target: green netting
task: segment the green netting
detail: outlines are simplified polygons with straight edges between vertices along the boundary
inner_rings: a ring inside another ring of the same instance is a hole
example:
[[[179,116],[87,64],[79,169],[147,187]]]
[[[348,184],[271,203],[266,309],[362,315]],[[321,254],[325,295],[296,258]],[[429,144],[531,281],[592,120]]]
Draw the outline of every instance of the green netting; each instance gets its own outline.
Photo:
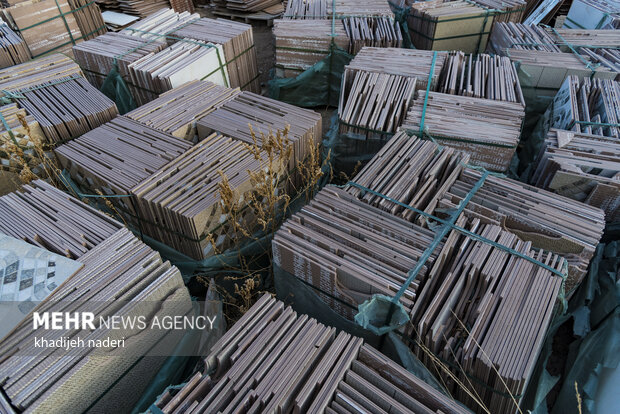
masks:
[[[124,114],[131,111],[137,107],[133,97],[125,81],[120,74],[116,64],[106,77],[100,90],[109,98],[115,102],[120,114]]]
[[[337,107],[339,98],[341,81],[345,66],[350,62],[353,56],[344,50],[338,47],[332,42],[329,52],[325,58],[294,78],[273,79],[269,81],[270,97],[288,103],[303,107],[332,106]]]

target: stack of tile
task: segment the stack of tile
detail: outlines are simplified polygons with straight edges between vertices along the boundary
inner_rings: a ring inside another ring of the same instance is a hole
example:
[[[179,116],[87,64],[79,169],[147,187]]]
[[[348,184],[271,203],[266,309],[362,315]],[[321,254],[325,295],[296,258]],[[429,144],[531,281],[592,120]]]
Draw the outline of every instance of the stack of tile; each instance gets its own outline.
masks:
[[[413,100],[411,107],[401,128],[419,135],[423,132],[431,136],[440,144],[470,153],[472,163],[494,171],[506,171],[516,150],[520,135],[522,122],[525,115],[524,108],[519,102],[509,102],[431,92],[419,91],[417,98]]]
[[[222,46],[216,44],[197,41],[180,41],[156,53],[147,55],[127,65],[130,83],[141,90],[140,98],[136,99],[138,105],[142,105],[151,101],[161,94],[192,80],[208,80],[219,85],[228,86],[229,82],[227,69],[224,65],[224,58]]]
[[[191,310],[191,300],[179,270],[161,259],[160,255],[141,242],[127,230],[123,229],[115,233],[83,255],[78,259],[84,266],[54,291],[46,300],[32,310],[38,313],[64,312],[68,315],[92,313],[95,329],[91,330],[87,324],[64,324],[60,330],[45,325],[33,331],[34,316],[25,318],[20,325],[0,342],[0,375],[4,399],[15,409],[34,413],[93,412],[129,412],[137,402],[148,384],[153,380],[174,344],[180,340],[185,331],[150,328],[157,321],[185,317]],[[67,345],[53,346],[35,345],[39,343],[56,343],[60,337]],[[142,328],[137,319],[141,317],[148,329]],[[105,345],[110,339],[113,344]],[[101,320],[107,321],[107,327]]]
[[[451,52],[442,66],[438,85],[435,91],[452,95],[468,96],[496,101],[516,102],[525,107],[525,103],[515,67],[508,57],[494,56],[485,54],[475,55],[466,55],[462,52]]]
[[[413,77],[363,71],[359,70],[352,71],[347,68],[343,75],[339,109],[339,130],[341,134],[361,136],[365,139],[385,139],[386,135],[391,136],[401,124],[405,118],[416,88],[417,77]]]
[[[83,76],[80,66],[69,58],[61,54],[54,54],[27,62],[8,68],[0,69],[0,83],[3,90],[16,90],[45,82],[50,82],[64,77]],[[4,93],[0,93],[0,96],[4,96]]]
[[[230,87],[257,93],[261,92],[256,49],[254,43],[252,25],[221,19],[214,19],[200,18],[174,32],[174,37],[212,43],[223,49],[220,66],[224,65],[228,75]]]
[[[310,154],[310,139],[319,144],[321,135],[321,115],[311,110],[303,109],[284,103],[248,92],[242,92],[197,122],[197,130],[199,138],[204,138],[215,132],[251,144],[255,143],[252,130],[259,146],[261,145],[262,134],[266,135],[270,132],[282,131],[289,126],[288,139],[293,151],[289,166],[291,171]]]
[[[81,202],[41,180],[36,180],[22,187],[21,192],[10,193],[0,197],[0,232],[24,241],[54,253],[74,259],[78,259],[122,229],[121,224],[99,211]]]
[[[620,43],[620,34],[613,35],[603,34],[599,35],[595,32],[610,32],[606,30],[581,31],[583,36],[574,36],[566,30],[544,29],[537,26],[511,23],[499,23],[493,26],[488,48],[491,52],[507,56],[519,65],[519,74],[524,83],[529,87],[538,89],[538,94],[544,93],[546,89],[557,90],[568,74],[580,76],[589,76],[593,78],[614,79],[620,72],[620,53],[612,48],[605,48],[611,38]],[[568,41],[564,36],[570,37]]]
[[[574,0],[571,4],[567,17],[563,26],[571,29],[620,29],[620,2],[617,0]]]
[[[167,46],[164,40],[155,40],[147,41],[138,37],[134,37],[118,33],[109,33],[76,45],[73,50],[76,61],[85,72],[88,80],[99,89],[117,62],[120,75],[125,81],[135,100],[139,102],[147,102],[151,92],[143,90],[130,82],[129,65],[138,60],[163,50]]]
[[[72,46],[79,42],[93,38],[107,31],[100,11],[96,3],[83,0],[25,0],[2,10],[5,19],[13,29],[19,31],[33,58],[52,52],[69,52]]]
[[[227,249],[232,244],[245,236],[237,233],[236,227],[228,220],[237,220],[239,225],[251,231],[255,226],[250,209],[237,217],[227,217],[227,213],[223,212],[219,192],[219,187],[225,176],[235,194],[236,199],[229,201],[242,203],[249,198],[248,194],[252,191],[251,173],[256,174],[266,167],[267,155],[258,160],[241,142],[224,136],[213,134],[188,151],[179,156],[131,189],[140,216],[146,218],[141,228],[145,233],[193,259],[200,260]],[[214,246],[208,236],[215,240]]]
[[[127,117],[146,125],[177,137],[192,141],[196,140],[196,121],[203,117],[234,97],[240,92],[236,89],[225,88],[206,81],[192,81],[166,92],[156,99],[126,114]]]
[[[578,284],[584,276],[604,229],[605,219],[603,211],[552,193],[510,179],[490,176],[472,198],[464,212],[467,217],[480,219],[485,223],[496,225],[513,232],[524,240],[531,241],[535,247],[552,251],[565,257],[569,263],[569,274],[567,286],[570,290]],[[402,133],[397,135],[384,146],[382,150],[353,180],[361,185],[430,214],[437,214],[441,216],[440,212],[456,208],[481,177],[482,172],[462,166],[469,160],[461,153],[455,156],[450,148],[434,148],[430,143],[406,136]],[[351,186],[347,191],[363,200],[411,221],[419,221],[418,214],[397,205],[381,197],[365,194],[357,188]]]
[[[494,12],[494,23],[503,22],[514,22],[518,23],[522,21],[524,16],[527,2],[524,0],[473,0],[474,3]]]
[[[40,177],[47,178],[48,172],[43,156],[45,137],[38,122],[31,115],[27,114],[25,110],[18,108],[16,104],[8,104],[0,107],[0,114],[3,120],[0,124],[0,169],[6,171],[18,174],[22,173],[26,174],[25,178],[29,175],[28,172]]]
[[[149,413],[157,412],[170,413],[209,412],[319,412],[331,413],[358,412],[400,412],[465,414],[467,410],[371,347],[358,338],[324,325],[304,315],[299,315],[282,303],[265,294],[214,346],[211,352],[205,359],[205,371],[196,373],[175,393],[168,391],[161,396]],[[257,333],[248,340],[247,332]]]
[[[172,34],[176,34],[177,31],[200,18],[197,13],[183,12],[177,12],[167,7],[161,9],[145,18],[139,20],[126,28],[122,33],[151,40],[162,39],[162,35]]]
[[[184,140],[143,125],[126,117],[120,116],[111,121],[57,148],[55,152],[62,166],[66,169],[77,184],[92,194],[96,192],[106,195],[115,195],[128,196],[131,189],[148,178],[161,168],[191,148],[192,144]],[[123,211],[135,215],[131,197],[116,197],[109,199]]]
[[[74,76],[36,84],[25,88],[12,91],[19,97],[15,101],[37,120],[44,133],[48,143],[55,144],[70,140],[87,132],[114,118],[118,113],[115,103],[94,87],[83,77]]]
[[[276,73],[278,77],[294,77],[325,58],[330,51],[332,39],[338,47],[344,50],[348,50],[350,42],[344,27],[338,20],[333,27],[330,19],[317,20],[319,19],[296,20],[284,19],[274,21],[273,31],[275,39],[275,61]],[[331,37],[333,28],[335,36]]]
[[[394,48],[384,48],[364,47],[359,52],[346,67],[346,72],[361,71],[382,73],[410,77],[416,77],[416,87],[419,89],[426,89],[429,76],[433,62],[433,58],[434,52],[422,50]],[[447,54],[446,52],[438,52],[434,60],[434,70],[431,77],[431,90],[435,90],[439,76],[442,70]]]
[[[432,370],[443,378],[457,398],[478,413],[520,413],[519,404],[532,375],[554,313],[563,278],[548,269],[485,242],[472,240],[453,231],[447,238],[433,271],[435,276],[424,286],[416,304],[408,330],[420,345],[415,348],[421,360]],[[467,227],[483,237],[530,257],[561,273],[566,262],[555,254],[531,250],[531,243],[522,242],[518,237],[496,225],[484,225],[474,220]],[[453,372],[448,376],[446,366],[440,369],[437,360],[447,361]],[[457,386],[452,376],[457,376],[463,385]]]
[[[295,76],[322,60],[331,50],[332,41],[340,48],[352,54],[357,54],[364,46],[385,47],[401,47],[403,42],[402,34],[388,2],[384,0],[365,1],[361,7],[359,2],[348,0],[336,0],[332,3],[327,0],[316,0],[312,1],[296,0],[288,2],[283,20],[274,20],[274,34],[276,41],[276,74],[280,77],[290,77]],[[335,22],[331,19],[335,13]]]
[[[321,288],[319,295],[332,309],[352,320],[358,305],[371,298],[374,293],[392,296],[398,291],[408,277],[408,271],[414,268],[427,247],[431,244],[434,238],[433,232],[384,212],[358,200],[344,190],[335,188],[325,188],[302,210],[284,223],[275,236],[272,244],[274,265],[307,283]],[[416,279],[407,289],[400,301],[408,313],[412,310],[419,292],[419,288],[424,284],[437,255],[433,253]]]
[[[545,135],[549,128],[555,128],[615,138],[620,138],[620,82],[606,79],[579,78],[575,76],[568,76],[565,80],[549,108],[546,115],[541,124]]]
[[[603,209],[606,214],[606,222],[617,222],[620,218],[620,184],[618,180],[620,176],[620,145],[616,139],[583,133],[554,129],[550,129],[537,162],[537,167],[530,181],[537,186],[572,199]]]
[[[0,68],[5,68],[25,62],[31,59],[29,50],[23,39],[16,33],[4,22],[0,22]]]
[[[282,1],[278,0],[226,0],[219,3],[225,3],[226,9],[233,11],[247,13],[253,12],[257,12],[261,11],[278,4]]]
[[[119,8],[122,12],[131,15],[135,15],[143,18],[153,14],[158,11],[164,8],[168,8],[170,4],[168,0],[118,0]]]
[[[469,53],[482,53],[486,48],[487,42],[494,20],[494,13],[475,3],[462,0],[446,2],[442,0],[423,1],[410,3],[411,11],[407,18],[409,28],[412,41],[416,48],[428,50],[459,50]]]

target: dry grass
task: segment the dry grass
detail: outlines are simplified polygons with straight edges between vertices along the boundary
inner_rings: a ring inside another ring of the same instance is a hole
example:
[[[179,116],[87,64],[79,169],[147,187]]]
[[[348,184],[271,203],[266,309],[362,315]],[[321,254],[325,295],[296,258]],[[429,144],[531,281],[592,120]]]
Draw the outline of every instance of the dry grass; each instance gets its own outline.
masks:
[[[246,151],[259,161],[262,168],[258,171],[248,171],[252,190],[244,194],[239,194],[231,185],[224,172],[220,171],[219,195],[221,200],[222,213],[228,217],[228,223],[231,227],[229,234],[241,236],[242,240],[236,240],[234,244],[254,242],[263,244],[263,251],[257,257],[247,257],[239,252],[237,258],[238,265],[221,272],[222,280],[217,288],[227,307],[227,317],[231,323],[246,312],[260,295],[273,288],[273,275],[271,267],[271,255],[270,240],[290,212],[291,204],[302,200],[307,202],[313,197],[319,181],[323,177],[320,147],[312,138],[308,143],[310,150],[306,159],[297,163],[293,171],[288,170],[293,154],[293,148],[288,136],[290,128],[258,135],[250,126],[253,144],[245,144]],[[224,253],[216,248],[215,235],[209,235],[208,238],[216,254]],[[210,278],[201,276],[197,277],[206,287]],[[229,292],[220,285],[232,283],[233,291]]]

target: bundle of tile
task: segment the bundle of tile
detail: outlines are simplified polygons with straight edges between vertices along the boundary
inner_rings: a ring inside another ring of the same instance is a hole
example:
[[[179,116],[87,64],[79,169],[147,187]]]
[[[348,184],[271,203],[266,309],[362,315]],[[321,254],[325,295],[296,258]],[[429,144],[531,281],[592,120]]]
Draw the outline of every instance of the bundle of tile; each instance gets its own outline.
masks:
[[[0,107],[0,112],[3,122],[0,123],[0,170],[6,171],[17,174],[23,173],[25,178],[31,173],[40,177],[47,178],[48,172],[45,161],[42,157],[45,156],[43,145],[45,141],[45,137],[37,121],[23,109],[18,108],[17,104],[8,104]]]
[[[191,310],[191,300],[179,270],[161,259],[160,255],[141,242],[127,230],[123,228],[78,258],[83,267],[60,286],[43,302],[32,310],[40,314],[55,312],[77,315],[87,312],[92,314],[95,329],[91,330],[87,324],[63,324],[62,329],[48,329],[47,324],[33,331],[34,317],[27,316],[22,323],[0,342],[0,375],[4,399],[15,409],[32,413],[99,412],[127,412],[131,410],[167,358],[166,354],[186,331],[149,328],[156,321],[185,317]],[[60,344],[59,338],[68,345],[36,346],[37,343]],[[142,318],[148,329],[142,328],[137,319]],[[122,327],[115,321],[125,321]]]
[[[76,45],[73,49],[75,60],[86,73],[87,79],[99,89],[108,75],[117,63],[119,73],[127,85],[136,103],[147,103],[152,96],[151,91],[146,91],[131,82],[129,66],[132,63],[161,51],[167,46],[164,40],[148,40],[119,33],[107,33],[94,39]]]
[[[54,81],[64,77],[83,76],[80,66],[68,57],[61,54],[51,54],[51,55],[27,62],[8,68],[0,69],[0,83],[3,90],[16,90],[41,83]],[[5,96],[4,92],[0,92],[0,96]]]
[[[426,89],[429,76],[431,77],[431,90],[435,90],[439,76],[442,71],[447,52],[437,52],[435,57],[433,57],[435,52],[423,50],[396,48],[386,48],[364,47],[359,52],[346,67],[346,72],[361,71],[382,73],[410,77],[416,77],[416,89]],[[430,69],[434,67],[432,74]]]
[[[618,179],[620,175],[620,143],[615,139],[589,134],[555,129],[551,129],[548,134],[543,145],[543,149],[537,161],[537,167],[531,179],[532,183],[539,187],[602,209],[605,213],[607,222],[617,222],[620,218],[620,183]]]
[[[62,166],[66,169],[77,184],[92,194],[97,193],[104,195],[118,195],[126,197],[115,197],[108,199],[123,212],[135,215],[134,205],[129,194],[130,190],[148,178],[165,165],[190,149],[192,144],[187,141],[146,126],[123,116],[119,116],[107,123],[57,148],[55,152]],[[128,221],[133,218],[128,216]]]
[[[179,13],[167,7],[164,7],[146,17],[139,20],[126,28],[122,33],[151,40],[162,39],[162,35],[173,34],[177,31],[200,18],[199,14],[185,11]]]
[[[418,135],[427,134],[441,144],[469,153],[473,164],[495,171],[506,171],[516,150],[520,135],[522,122],[525,115],[524,106],[519,102],[498,101],[466,96],[458,96],[434,92],[419,91],[411,106],[401,128]]]
[[[355,412],[399,412],[465,414],[466,409],[357,338],[322,324],[304,315],[299,315],[280,302],[265,294],[214,346],[211,352],[204,360],[206,370],[194,374],[181,389],[164,393],[149,412],[178,413],[201,412],[314,412],[336,413]],[[257,333],[248,339],[247,332]]]
[[[289,168],[291,172],[298,163],[304,161],[310,153],[310,142],[312,138],[317,145],[321,140],[321,115],[311,110],[304,109],[248,92],[242,92],[196,122],[199,139],[205,138],[215,132],[253,145],[256,139],[259,147],[262,143],[262,134],[266,135],[270,132],[282,131],[289,126],[288,138],[292,151]]]
[[[93,38],[107,31],[100,11],[96,3],[85,0],[25,0],[2,10],[4,19],[12,28],[20,33],[33,57],[38,57],[50,52],[70,52],[72,46],[79,42]]]
[[[545,135],[549,128],[555,128],[615,138],[620,138],[620,82],[607,79],[600,79],[580,78],[576,76],[568,76],[560,88],[541,123]]]
[[[127,117],[146,125],[177,137],[192,141],[196,141],[196,121],[203,117],[234,97],[240,92],[236,89],[232,89],[216,85],[206,81],[192,81],[166,92],[156,99],[126,114]]]
[[[0,68],[5,68],[25,62],[31,59],[30,52],[26,44],[19,34],[15,33],[5,22],[0,21]]]
[[[143,18],[148,16],[164,8],[168,8],[170,4],[169,0],[118,0],[119,9],[124,13],[131,15],[135,15]]]
[[[359,305],[376,294],[392,296],[398,291],[408,277],[408,271],[414,268],[428,246],[433,242],[434,232],[399,218],[358,200],[341,189],[328,187],[319,192],[309,204],[283,224],[275,236],[272,245],[274,265],[307,283],[320,287],[319,296],[334,310],[348,319],[352,319]],[[408,313],[412,310],[419,292],[419,287],[424,284],[437,255],[433,253],[416,279],[406,290],[400,301]]]
[[[343,75],[338,116],[339,116],[339,130],[341,134],[361,136],[365,139],[386,139],[386,134],[391,136],[401,124],[405,118],[416,88],[417,78],[414,77],[346,69]]]
[[[436,50],[459,50],[469,53],[482,53],[486,48],[487,42],[494,20],[494,13],[475,3],[463,0],[445,2],[441,0],[432,0],[421,2],[410,2],[411,10],[407,18],[408,26],[413,44],[417,49]]]
[[[403,40],[398,23],[392,17],[370,17],[354,17],[347,17],[342,19],[342,24],[349,40],[349,44],[348,53],[355,55],[363,46],[384,47],[401,47]]]
[[[473,2],[476,4],[493,11],[494,23],[503,22],[514,22],[518,23],[522,21],[525,14],[526,6],[527,2],[524,0],[474,0]]]
[[[537,94],[543,94],[546,89],[558,90],[567,75],[589,76],[593,78],[614,79],[620,72],[620,53],[612,48],[605,48],[613,37],[616,42],[620,42],[620,34],[612,35],[598,35],[593,32],[611,32],[607,30],[581,31],[583,36],[572,36],[569,30],[544,29],[539,26],[510,23],[499,23],[493,26],[488,48],[491,52],[507,56],[519,65],[519,74],[528,87],[537,88]],[[564,37],[571,37],[570,41]]]
[[[517,256],[484,241],[473,240],[454,231],[448,236],[433,270],[434,276],[422,289],[407,329],[420,345],[415,348],[421,360],[448,383],[457,398],[478,413],[520,413],[519,404],[532,375],[554,313],[563,280],[561,276],[539,265],[526,260],[524,256],[537,260],[561,274],[566,261],[555,254],[532,250],[531,243],[521,241],[518,237],[496,225],[485,225],[474,219],[466,228],[491,241],[512,249],[523,255]],[[448,366],[454,367],[451,374],[447,374]],[[454,376],[458,377],[461,385],[457,385]]]
[[[47,143],[56,144],[72,139],[89,131],[114,118],[118,113],[115,103],[94,87],[84,78],[80,76],[72,76],[47,82],[37,83],[22,89],[12,90],[17,96],[16,102],[37,120],[45,135]]]
[[[463,52],[453,52],[448,55],[441,69],[438,85],[435,91],[452,95],[470,96],[476,98],[482,98],[496,101],[517,102],[525,108],[525,104],[515,66],[508,57],[494,56],[483,54],[466,56]]]
[[[277,77],[294,77],[325,58],[330,51],[330,46],[333,40],[336,46],[347,51],[351,43],[343,25],[338,20],[333,27],[330,19],[309,19],[305,20],[275,19],[273,31],[275,39],[275,63]],[[331,35],[334,30],[334,36]]]
[[[564,26],[564,27],[572,29],[620,29],[620,2],[617,0],[574,0],[571,4]]]
[[[0,197],[0,232],[24,241],[54,253],[74,259],[78,259],[124,228],[120,223],[97,210],[61,191],[42,180],[36,180],[27,185],[23,185],[20,192],[14,192]]]
[[[221,59],[220,66],[224,66],[228,74],[229,86],[235,88],[260,94],[261,89],[259,79],[259,73],[257,59],[257,53],[254,43],[252,25],[221,19],[213,19],[201,18],[180,28],[174,32],[174,36],[184,39],[190,39],[214,44],[223,49],[223,56],[219,56]]]
[[[208,80],[219,85],[228,86],[229,82],[227,69],[223,64],[224,57],[222,47],[216,44],[197,41],[180,41],[156,53],[147,55],[127,65],[130,83],[143,91],[136,100],[138,105],[142,105],[151,101],[161,94],[192,80]]]
[[[533,243],[534,247],[548,250],[565,257],[569,264],[567,287],[570,292],[583,278],[605,227],[605,218],[603,210],[506,178],[489,176],[467,205],[463,213],[468,217],[480,219],[485,223],[499,226]],[[456,208],[483,175],[480,171],[463,167],[469,161],[463,153],[455,153],[448,147],[438,148],[429,142],[408,137],[402,131],[386,144],[380,153],[367,164],[353,180],[362,186],[369,188],[402,203],[424,211],[442,216],[441,212]],[[381,197],[366,193],[355,187],[350,187],[348,192],[364,201],[411,221],[423,223],[418,214]]]
[[[279,4],[282,1],[278,0],[226,0],[219,3],[225,3],[225,8],[233,11],[247,13],[254,12],[258,12]]]
[[[332,41],[338,47],[356,55],[364,46],[385,47],[401,47],[403,42],[402,34],[388,2],[384,0],[365,1],[361,7],[359,2],[348,0],[336,0],[332,3],[326,0],[296,0],[289,1],[283,19],[274,21],[274,36],[276,40],[276,68],[278,77],[290,77],[295,76],[322,60],[331,50]],[[332,22],[332,17],[335,13],[335,22]]]
[[[226,250],[233,243],[244,237],[237,229],[241,226],[251,231],[254,227],[251,209],[246,209],[237,217],[227,217],[228,212],[224,212],[219,193],[220,185],[225,178],[235,193],[232,203],[243,203],[253,189],[251,174],[256,174],[266,167],[267,156],[258,159],[239,141],[213,133],[197,145],[176,158],[131,189],[139,216],[146,219],[141,228],[145,233],[193,259],[200,260]],[[238,220],[237,226],[229,220]]]

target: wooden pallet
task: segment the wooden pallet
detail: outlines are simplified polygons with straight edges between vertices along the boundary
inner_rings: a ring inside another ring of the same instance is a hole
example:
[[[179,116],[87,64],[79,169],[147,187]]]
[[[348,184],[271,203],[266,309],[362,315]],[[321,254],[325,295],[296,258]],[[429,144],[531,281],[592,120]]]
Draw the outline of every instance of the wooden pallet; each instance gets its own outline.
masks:
[[[264,11],[257,12],[251,13],[244,13],[236,12],[226,9],[217,9],[213,11],[214,15],[227,18],[234,21],[241,21],[247,24],[249,24],[253,21],[265,22],[269,27],[273,26],[274,20],[280,18],[283,13],[271,14]]]

